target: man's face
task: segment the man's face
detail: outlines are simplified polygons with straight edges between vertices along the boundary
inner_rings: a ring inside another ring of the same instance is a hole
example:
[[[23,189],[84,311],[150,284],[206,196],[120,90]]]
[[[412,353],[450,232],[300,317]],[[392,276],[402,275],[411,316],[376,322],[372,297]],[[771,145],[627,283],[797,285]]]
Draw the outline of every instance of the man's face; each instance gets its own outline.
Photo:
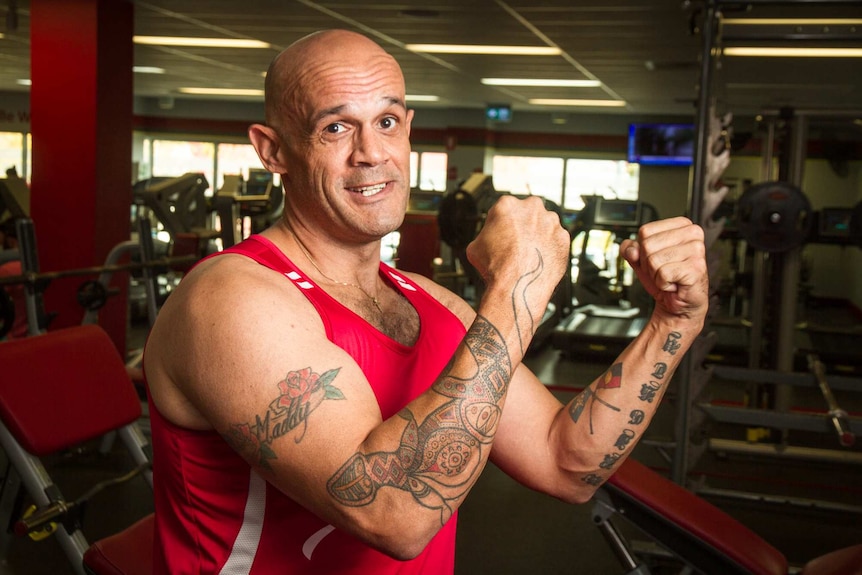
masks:
[[[369,57],[348,59],[318,59],[310,65],[291,87],[294,96],[288,100],[296,122],[286,126],[287,152],[286,196],[297,208],[295,213],[306,220],[310,218],[329,227],[328,232],[344,242],[365,242],[378,239],[399,227],[403,219],[409,193],[409,137],[412,112],[405,108],[403,79],[397,64],[383,53],[375,53]]]

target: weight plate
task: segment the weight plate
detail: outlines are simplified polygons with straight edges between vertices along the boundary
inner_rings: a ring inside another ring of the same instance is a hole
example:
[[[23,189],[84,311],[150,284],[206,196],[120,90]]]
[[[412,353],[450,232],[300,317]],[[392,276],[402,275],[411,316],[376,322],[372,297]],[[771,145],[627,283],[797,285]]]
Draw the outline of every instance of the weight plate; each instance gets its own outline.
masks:
[[[447,195],[442,199],[438,213],[438,226],[441,239],[453,249],[457,251],[464,249],[478,234],[479,210],[472,195],[462,190],[457,190]]]
[[[106,303],[108,296],[107,290],[103,284],[96,280],[89,280],[82,283],[79,287],[77,293],[77,302],[88,311],[95,311],[102,308]]]
[[[750,186],[740,197],[737,213],[739,234],[755,249],[770,252],[785,252],[800,246],[808,239],[812,223],[812,209],[809,201],[801,189],[789,183],[777,181],[767,181]]]

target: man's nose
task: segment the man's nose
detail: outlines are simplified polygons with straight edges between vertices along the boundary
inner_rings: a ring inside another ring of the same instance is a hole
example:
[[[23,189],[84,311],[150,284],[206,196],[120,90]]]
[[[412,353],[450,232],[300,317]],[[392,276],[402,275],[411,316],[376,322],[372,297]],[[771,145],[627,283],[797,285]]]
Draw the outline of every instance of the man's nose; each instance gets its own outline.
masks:
[[[370,127],[362,127],[356,131],[352,159],[354,164],[377,165],[384,162],[387,158],[386,147],[383,136]]]

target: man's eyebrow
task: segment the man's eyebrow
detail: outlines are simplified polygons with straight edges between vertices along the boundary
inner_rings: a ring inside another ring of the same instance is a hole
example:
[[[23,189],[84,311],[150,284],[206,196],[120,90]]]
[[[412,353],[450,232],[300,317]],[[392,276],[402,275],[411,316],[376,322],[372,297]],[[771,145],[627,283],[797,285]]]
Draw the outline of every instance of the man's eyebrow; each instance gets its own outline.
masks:
[[[322,110],[314,116],[313,121],[314,125],[315,125],[327,117],[341,114],[347,106],[345,103],[334,107]],[[390,105],[396,106],[406,111],[407,107],[404,99],[394,96],[390,96],[383,99]]]
[[[328,109],[322,110],[313,118],[313,125],[315,125],[325,118],[329,116],[336,115],[340,114],[346,106],[344,105],[340,105]]]
[[[406,110],[407,108],[406,103],[404,99],[397,97],[394,96],[386,98],[389,102],[391,105],[395,105],[402,108]]]

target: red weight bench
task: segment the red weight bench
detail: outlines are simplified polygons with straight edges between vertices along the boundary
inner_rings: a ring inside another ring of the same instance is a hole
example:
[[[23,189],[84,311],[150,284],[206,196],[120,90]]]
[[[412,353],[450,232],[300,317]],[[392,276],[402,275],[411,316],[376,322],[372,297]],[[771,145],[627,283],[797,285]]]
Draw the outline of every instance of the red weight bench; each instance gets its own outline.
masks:
[[[152,575],[154,519],[154,514],[149,514],[121,532],[98,541],[91,546],[84,554],[83,561],[86,572],[90,575]]]
[[[708,575],[787,575],[789,567],[785,556],[755,533],[710,503],[629,457],[596,494],[593,511],[593,519],[630,575],[646,575],[650,573],[648,566],[636,558],[611,520],[617,517],[624,518],[697,573]],[[862,575],[862,544],[833,552],[808,562],[799,575]]]
[[[124,362],[107,333],[98,325],[81,325],[23,339],[0,343],[0,365],[4,369],[0,384],[0,443],[11,464],[4,486],[0,510],[9,510],[0,519],[3,527],[13,524],[17,535],[51,533],[44,529],[52,524],[57,527],[53,533],[76,572],[86,575],[82,558],[90,546],[81,529],[81,516],[84,502],[104,487],[127,480],[142,473],[152,487],[152,476],[147,441],[136,424],[142,413],[140,400],[126,370]],[[121,477],[107,480],[93,487],[83,497],[73,501],[65,499],[40,459],[100,438],[114,431],[127,449],[135,468]],[[35,513],[26,517],[11,518],[12,502],[22,487],[36,506]]]

